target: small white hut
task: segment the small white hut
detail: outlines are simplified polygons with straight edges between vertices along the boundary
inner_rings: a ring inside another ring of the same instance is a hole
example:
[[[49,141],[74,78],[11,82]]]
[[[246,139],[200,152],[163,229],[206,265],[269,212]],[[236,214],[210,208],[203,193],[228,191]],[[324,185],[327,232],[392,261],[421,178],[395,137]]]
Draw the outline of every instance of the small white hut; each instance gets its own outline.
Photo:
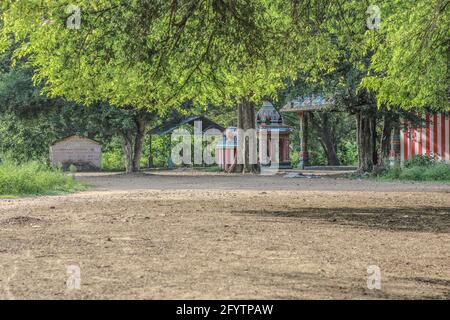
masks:
[[[62,166],[63,169],[67,169],[72,164],[76,166],[79,171],[92,170],[98,170],[101,166],[101,144],[91,139],[75,135],[55,141],[50,147],[50,161],[52,166]]]

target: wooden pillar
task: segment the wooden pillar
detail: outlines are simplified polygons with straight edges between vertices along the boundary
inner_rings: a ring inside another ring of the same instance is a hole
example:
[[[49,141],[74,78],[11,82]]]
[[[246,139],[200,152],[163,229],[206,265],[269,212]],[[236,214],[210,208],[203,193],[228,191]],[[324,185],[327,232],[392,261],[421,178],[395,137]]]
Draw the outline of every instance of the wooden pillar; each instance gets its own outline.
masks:
[[[300,112],[299,111],[300,128],[299,126],[300,142],[300,152],[299,159],[300,159],[299,163],[298,168],[303,169],[308,165],[308,151],[307,138],[308,128],[307,115],[304,111]]]

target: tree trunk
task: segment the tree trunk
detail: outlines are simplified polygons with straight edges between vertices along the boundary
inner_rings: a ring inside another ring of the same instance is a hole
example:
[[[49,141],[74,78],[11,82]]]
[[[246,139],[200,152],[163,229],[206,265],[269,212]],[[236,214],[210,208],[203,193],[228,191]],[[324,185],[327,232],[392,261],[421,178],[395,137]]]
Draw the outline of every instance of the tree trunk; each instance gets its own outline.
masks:
[[[327,164],[330,166],[339,166],[340,162],[337,156],[335,147],[333,143],[328,135],[326,135],[320,139],[327,158]]]
[[[376,134],[375,130],[376,130],[374,118],[374,115],[361,112],[356,113],[357,125],[357,134],[358,156],[359,163],[358,164],[358,172],[360,173],[371,172],[374,167],[374,161],[375,157],[374,155],[375,145],[374,135]]]
[[[372,152],[373,162],[374,166],[378,164],[378,159],[379,159],[378,155],[377,142],[377,134],[376,129],[377,121],[377,117],[376,115],[372,117],[371,116],[372,125],[371,123],[372,132],[371,130],[372,138],[372,142],[373,154]]]
[[[245,131],[249,129],[256,129],[255,104],[247,99],[246,97],[242,97],[238,105],[237,120],[237,128]],[[245,148],[244,160],[244,164],[236,164],[231,168],[230,172],[245,173],[253,172],[255,173],[259,171],[259,164],[250,164],[250,152],[253,150],[250,150],[250,141],[246,139],[244,150]]]
[[[142,154],[144,140],[147,130],[148,124],[143,113],[139,112],[134,118],[135,125],[135,129],[123,129],[120,133],[122,140],[122,147],[124,155],[124,159],[125,169],[126,173],[138,172],[140,169],[140,161]]]
[[[380,155],[378,160],[378,164],[380,167],[384,167],[386,163],[387,160],[389,159],[391,146],[391,137],[394,124],[394,122],[391,115],[386,112],[385,112],[383,120],[383,129],[382,134],[380,138],[380,147],[381,145]]]
[[[122,147],[124,155],[124,159],[125,169],[126,173],[132,173],[133,171],[133,139],[131,130],[125,130],[120,132],[120,133],[122,140]]]
[[[315,128],[319,134],[321,144],[327,157],[327,161],[328,165],[333,166],[339,166],[340,162],[337,156],[336,150],[336,146],[333,137],[329,123],[329,114],[326,112],[320,112],[319,115],[319,122],[312,112],[311,115],[312,123]]]
[[[147,123],[142,117],[138,115],[135,120],[136,126],[136,135],[134,141],[134,148],[133,153],[132,168],[133,172],[138,172],[140,169],[140,161],[142,154],[144,140],[147,130]]]

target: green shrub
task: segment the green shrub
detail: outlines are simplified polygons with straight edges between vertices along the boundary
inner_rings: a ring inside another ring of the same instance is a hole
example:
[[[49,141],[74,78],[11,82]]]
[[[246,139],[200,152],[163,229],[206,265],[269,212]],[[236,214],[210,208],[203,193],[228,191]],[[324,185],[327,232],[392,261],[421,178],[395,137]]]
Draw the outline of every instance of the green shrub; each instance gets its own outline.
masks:
[[[110,150],[112,151],[104,152],[102,154],[102,161],[101,166],[102,170],[109,171],[117,171],[124,170],[125,166],[124,165],[124,161],[123,154],[121,151],[117,150]]]
[[[399,167],[394,167],[385,170],[381,172],[379,176],[386,179],[399,179],[400,176],[402,172],[402,169]]]
[[[5,162],[0,164],[0,197],[24,195],[33,195],[52,194],[64,192],[70,192],[79,190],[83,190],[87,187],[85,185],[75,180],[72,176],[66,175],[59,170],[50,168],[48,166],[38,162],[31,162],[19,165],[17,165],[11,162]]]
[[[405,162],[402,167],[389,168],[380,175],[381,178],[388,179],[410,180],[415,181],[443,181],[450,182],[450,166],[449,164],[438,160],[432,157],[424,156],[417,156],[410,160]]]
[[[72,163],[69,167],[69,171],[71,174],[75,174],[77,171],[77,167],[73,164]]]
[[[419,181],[426,180],[423,178],[425,178],[423,174],[424,171],[422,167],[416,166],[412,167],[406,167],[402,170],[401,171],[399,177],[402,180],[412,180]]]
[[[356,165],[358,161],[358,152],[356,143],[353,141],[343,141],[345,142],[339,144],[338,147],[337,152],[337,156],[340,161],[341,165]]]
[[[171,141],[171,134],[163,135],[159,136],[157,135],[152,136],[152,149],[153,163],[154,167],[168,167],[168,158],[171,153],[172,148],[178,143]],[[145,160],[147,161],[149,155],[148,152],[148,147],[144,152]]]
[[[426,178],[426,180],[445,181],[450,181],[450,165],[445,163],[438,163],[434,165],[427,168],[423,174]]]
[[[407,161],[405,161],[404,166],[405,168],[418,167],[427,167],[432,166],[438,163],[439,163],[434,157],[423,155],[418,155],[420,156],[416,156],[411,159]]]
[[[290,155],[290,160],[292,167],[297,168],[300,161],[299,156],[299,152],[292,152],[291,150]]]

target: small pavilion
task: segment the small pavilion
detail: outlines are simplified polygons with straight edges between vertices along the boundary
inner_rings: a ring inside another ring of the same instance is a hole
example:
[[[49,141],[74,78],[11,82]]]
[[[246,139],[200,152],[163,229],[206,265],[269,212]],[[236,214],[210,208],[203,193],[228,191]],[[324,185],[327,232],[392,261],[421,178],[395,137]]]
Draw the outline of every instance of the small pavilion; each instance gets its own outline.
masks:
[[[323,111],[335,105],[335,100],[332,98],[327,98],[321,95],[310,95],[312,96],[301,97],[293,100],[288,103],[279,111],[283,113],[289,112],[293,112],[298,114],[300,122],[299,128],[300,140],[300,152],[299,157],[300,161],[298,167],[298,168],[303,170],[308,164],[308,143],[307,139],[308,127],[308,112],[319,111]]]

